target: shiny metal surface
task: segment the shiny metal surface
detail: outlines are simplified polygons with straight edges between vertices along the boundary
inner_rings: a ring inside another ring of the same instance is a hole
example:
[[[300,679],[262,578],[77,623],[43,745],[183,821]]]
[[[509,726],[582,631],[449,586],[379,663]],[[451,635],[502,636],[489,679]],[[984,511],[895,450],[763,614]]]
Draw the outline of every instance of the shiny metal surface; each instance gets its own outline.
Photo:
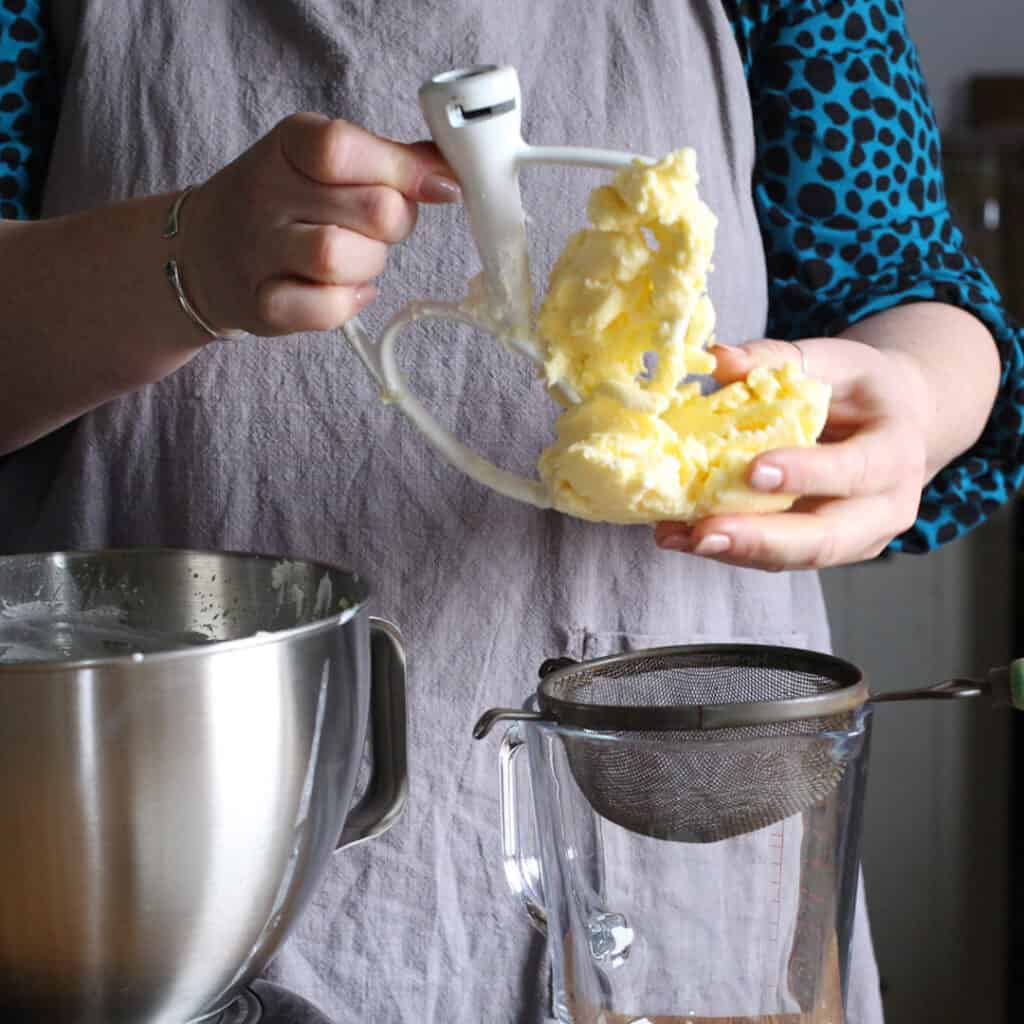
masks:
[[[258,978],[230,1007],[215,1017],[208,1019],[201,1024],[333,1024],[330,1020],[308,1001],[285,989]]]
[[[332,567],[251,556],[162,550],[0,557],[0,620],[33,603],[71,626],[91,609],[115,607],[123,627],[166,635],[169,648],[198,633],[217,643],[162,651],[154,640],[141,658],[128,651],[89,660],[0,664],[0,1020],[86,1024],[179,1024],[223,1011],[268,960],[309,898],[340,836],[356,842],[387,826],[405,801],[404,750],[375,750],[372,782],[363,803],[348,816],[372,707],[375,735],[404,743],[404,660],[396,633],[384,624],[373,626],[379,664],[371,674],[368,588],[360,579]]]

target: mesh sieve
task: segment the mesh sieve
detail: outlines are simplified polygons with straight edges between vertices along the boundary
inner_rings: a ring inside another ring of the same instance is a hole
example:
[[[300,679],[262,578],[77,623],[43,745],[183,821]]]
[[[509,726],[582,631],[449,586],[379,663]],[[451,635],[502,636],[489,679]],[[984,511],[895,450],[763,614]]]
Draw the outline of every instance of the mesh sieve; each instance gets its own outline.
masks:
[[[708,843],[756,830],[802,811],[828,796],[838,785],[857,748],[850,735],[857,730],[857,711],[870,696],[856,667],[826,655],[792,649],[751,645],[707,645],[656,649],[582,663],[547,662],[537,694],[540,713],[494,711],[487,727],[497,718],[542,718],[569,727],[562,736],[574,780],[597,814],[638,834],[675,841]]]
[[[858,711],[864,704],[902,701],[986,699],[991,707],[1024,710],[1024,657],[988,671],[984,678],[956,678],[922,688],[871,694],[857,666],[826,654],[789,648],[756,645],[724,644],[656,648],[579,663],[565,658],[544,663],[535,699],[540,710],[496,708],[483,713],[473,731],[481,739],[499,720],[539,721],[559,726],[573,776],[582,793],[600,815],[638,834],[684,842],[712,842],[759,829],[809,808],[833,792],[860,749],[863,726]]]

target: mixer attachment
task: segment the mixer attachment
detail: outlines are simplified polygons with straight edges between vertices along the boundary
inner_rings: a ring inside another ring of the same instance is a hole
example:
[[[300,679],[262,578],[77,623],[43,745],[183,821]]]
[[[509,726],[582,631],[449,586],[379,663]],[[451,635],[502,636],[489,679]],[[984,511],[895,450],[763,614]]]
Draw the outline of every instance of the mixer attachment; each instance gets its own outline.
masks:
[[[342,332],[379,388],[383,399],[401,410],[439,453],[462,472],[500,494],[542,508],[551,508],[554,500],[544,483],[501,469],[459,439],[429,412],[407,385],[397,362],[398,339],[407,326],[427,320],[444,320],[470,325],[497,338],[508,350],[526,358],[543,370],[543,351],[534,331],[533,292],[519,178],[521,168],[539,165],[559,165],[619,172],[638,161],[654,163],[650,158],[627,152],[571,146],[530,145],[521,136],[522,98],[517,72],[512,66],[476,65],[444,71],[424,84],[419,92],[420,104],[432,138],[458,178],[482,270],[461,304],[423,299],[412,301],[390,319],[378,340],[371,336],[355,316],[347,321]],[[558,381],[552,388],[569,405],[580,400],[568,382]]]

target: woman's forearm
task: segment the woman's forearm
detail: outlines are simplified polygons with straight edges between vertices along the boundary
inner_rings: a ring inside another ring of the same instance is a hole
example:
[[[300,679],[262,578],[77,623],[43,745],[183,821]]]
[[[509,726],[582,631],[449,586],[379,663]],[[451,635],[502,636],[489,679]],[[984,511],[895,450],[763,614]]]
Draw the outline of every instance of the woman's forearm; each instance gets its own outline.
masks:
[[[16,449],[106,401],[159,379],[184,364],[210,339],[183,314],[163,273],[163,264],[173,252],[174,241],[160,239],[171,197],[149,197],[70,216],[35,222],[0,222],[0,289],[3,299],[0,321],[0,365],[3,371],[3,400],[0,404],[0,454]]]
[[[973,445],[981,435],[994,403],[1000,378],[1000,361],[994,340],[985,326],[973,316],[956,307],[939,303],[922,302],[899,306],[867,318],[842,332],[842,336],[859,341],[895,356],[897,368],[902,361],[907,365],[907,387],[924,387],[929,419],[925,426],[927,441],[927,475],[929,479]]]

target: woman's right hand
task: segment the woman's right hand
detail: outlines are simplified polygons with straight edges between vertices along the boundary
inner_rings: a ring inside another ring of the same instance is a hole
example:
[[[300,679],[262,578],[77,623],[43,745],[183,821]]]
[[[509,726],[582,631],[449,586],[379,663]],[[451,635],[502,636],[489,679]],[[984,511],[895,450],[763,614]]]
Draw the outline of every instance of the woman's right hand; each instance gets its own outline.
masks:
[[[418,202],[449,202],[459,199],[458,185],[432,143],[403,144],[375,136],[350,123],[304,112],[288,117],[248,150],[194,191],[183,208],[177,256],[187,292],[200,313],[219,331],[241,330],[266,336],[335,328],[368,304],[377,294],[371,282],[384,268],[388,247],[405,239],[414,228]]]

